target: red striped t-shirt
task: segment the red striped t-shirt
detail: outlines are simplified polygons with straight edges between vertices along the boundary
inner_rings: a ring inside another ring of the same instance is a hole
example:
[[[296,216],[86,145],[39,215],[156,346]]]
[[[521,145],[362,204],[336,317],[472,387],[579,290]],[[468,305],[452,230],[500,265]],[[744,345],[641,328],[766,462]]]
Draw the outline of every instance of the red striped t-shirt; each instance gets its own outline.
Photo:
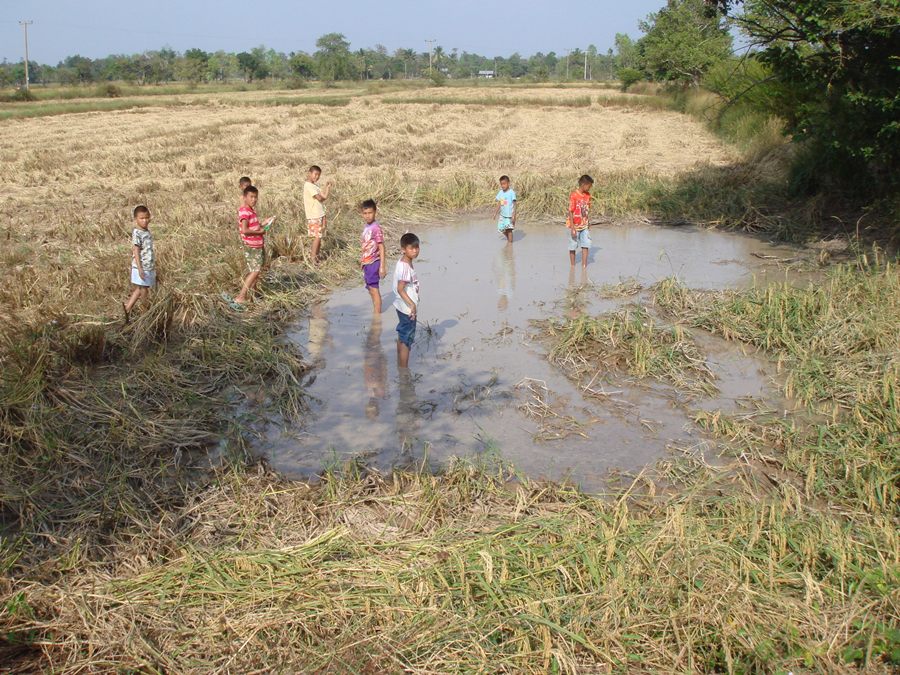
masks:
[[[240,224],[242,220],[248,220],[248,228],[256,228],[260,224],[256,212],[250,206],[244,205],[239,208],[238,215],[238,224],[240,230]],[[264,234],[246,234],[242,233],[241,236],[244,244],[251,248],[264,248]]]

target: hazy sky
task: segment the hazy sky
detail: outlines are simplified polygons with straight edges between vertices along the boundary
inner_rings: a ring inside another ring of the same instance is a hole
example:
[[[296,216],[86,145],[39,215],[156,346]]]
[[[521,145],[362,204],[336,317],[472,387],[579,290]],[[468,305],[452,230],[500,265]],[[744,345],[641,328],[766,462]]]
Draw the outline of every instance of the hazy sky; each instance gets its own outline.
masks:
[[[206,50],[244,51],[261,44],[283,51],[314,51],[316,37],[329,32],[344,32],[354,49],[382,44],[392,51],[400,47],[426,51],[425,40],[432,38],[448,52],[453,48],[493,56],[504,56],[516,51],[526,56],[537,51],[564,53],[566,49],[595,44],[602,52],[611,47],[617,31],[639,36],[638,21],[664,5],[666,0],[589,0],[585,2],[466,0],[327,0],[316,2],[297,0],[155,0],[0,0],[0,60],[21,61],[23,53],[22,31],[17,21],[30,18],[29,41],[31,60],[53,65],[73,53],[93,58],[115,53],[135,53],[168,45],[179,52],[195,46]]]

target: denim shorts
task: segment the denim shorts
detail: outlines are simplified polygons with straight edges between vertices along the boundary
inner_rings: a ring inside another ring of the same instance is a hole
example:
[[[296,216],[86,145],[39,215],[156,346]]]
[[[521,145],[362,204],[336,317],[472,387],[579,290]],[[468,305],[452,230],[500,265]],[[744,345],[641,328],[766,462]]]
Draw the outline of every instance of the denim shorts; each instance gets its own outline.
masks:
[[[415,339],[416,327],[416,320],[410,318],[410,316],[401,312],[396,309],[399,321],[397,328],[398,337],[399,341],[406,345],[407,347],[411,347]]]
[[[569,251],[574,252],[579,248],[590,249],[592,244],[589,228],[580,231],[576,232],[576,238],[573,238],[570,230],[567,230],[567,236],[569,247]]]

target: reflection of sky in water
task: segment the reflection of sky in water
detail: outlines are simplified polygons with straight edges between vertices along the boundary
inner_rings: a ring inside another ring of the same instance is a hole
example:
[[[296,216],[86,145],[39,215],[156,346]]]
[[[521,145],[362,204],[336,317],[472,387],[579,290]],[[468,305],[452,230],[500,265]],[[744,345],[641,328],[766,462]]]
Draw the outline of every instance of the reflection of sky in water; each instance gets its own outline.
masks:
[[[669,442],[698,443],[703,440],[671,390],[663,386],[635,387],[619,382],[599,384],[616,393],[615,400],[585,399],[577,388],[547,363],[542,345],[530,341],[530,321],[586,311],[595,313],[613,308],[616,302],[600,300],[595,287],[633,277],[646,287],[676,273],[688,286],[715,289],[748,284],[759,262],[751,254],[773,249],[759,240],[712,231],[677,230],[643,226],[596,228],[588,272],[569,267],[564,228],[548,226],[520,227],[514,245],[507,245],[489,224],[468,224],[416,230],[422,240],[422,252],[416,266],[421,285],[419,325],[408,372],[401,376],[396,367],[396,311],[391,307],[390,278],[382,286],[386,307],[381,317],[372,317],[371,301],[362,284],[335,292],[327,302],[316,306],[292,337],[304,345],[317,370],[309,391],[313,398],[312,409],[302,429],[271,429],[264,448],[274,466],[288,473],[314,473],[331,460],[360,455],[384,470],[399,462],[444,462],[454,455],[466,456],[492,449],[530,475],[560,477],[568,473],[586,486],[596,485],[610,467],[635,469],[663,455]],[[584,424],[588,438],[534,443],[536,424],[518,410],[528,395],[515,385],[528,377],[544,384],[561,414],[573,416]],[[716,350],[710,365],[722,375],[722,400],[702,402],[703,407],[733,407],[734,397],[765,395],[766,387],[757,361],[714,339],[705,348]]]

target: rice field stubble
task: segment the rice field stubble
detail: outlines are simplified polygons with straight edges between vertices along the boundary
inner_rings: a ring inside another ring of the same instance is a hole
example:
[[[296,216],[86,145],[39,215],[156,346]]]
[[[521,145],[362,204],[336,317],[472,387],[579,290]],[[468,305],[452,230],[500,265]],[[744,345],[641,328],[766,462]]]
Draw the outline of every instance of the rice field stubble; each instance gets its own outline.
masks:
[[[246,467],[243,416],[270,408],[295,417],[303,415],[304,361],[278,338],[281,323],[354,271],[358,224],[351,205],[367,196],[378,198],[392,241],[404,222],[490,203],[498,173],[511,173],[528,217],[556,215],[578,173],[594,172],[603,210],[626,212],[646,190],[684,172],[733,162],[736,157],[693,121],[677,114],[618,109],[385,104],[372,96],[338,108],[219,104],[75,115],[1,123],[2,192],[2,412],[0,654],[14,669],[244,671],[265,668],[444,671],[735,670],[889,668],[898,662],[896,500],[896,370],[886,369],[881,380],[844,366],[891,348],[890,333],[866,334],[835,355],[841,378],[818,377],[804,401],[831,406],[832,418],[815,434],[782,421],[702,419],[740,450],[736,464],[715,469],[693,460],[689,479],[678,492],[665,491],[651,472],[607,498],[586,496],[564,486],[509,482],[504,468],[455,465],[439,477],[407,472],[384,478],[350,467],[311,487]],[[812,304],[804,324],[783,324],[778,341],[762,339],[770,327],[765,314],[726,334],[770,350],[802,389],[813,366],[793,356],[819,342],[807,337],[820,317],[848,325],[862,312],[896,318],[896,269],[845,271],[850,288],[878,286],[849,303]],[[236,178],[246,173],[261,187],[260,214],[279,214],[273,267],[256,308],[241,317],[225,313],[216,293],[237,285],[243,267],[235,229]],[[119,326],[115,309],[127,290],[129,211],[138,201],[150,205],[164,284],[151,304],[128,328]],[[326,272],[304,266],[299,189],[306,165],[314,161],[337,183]],[[737,295],[721,304],[658,290],[660,304],[679,298],[704,329],[746,321],[736,302],[760,303],[760,298]],[[233,463],[211,472],[193,470],[188,457],[219,437]],[[842,470],[840,450],[849,438],[862,449]]]

